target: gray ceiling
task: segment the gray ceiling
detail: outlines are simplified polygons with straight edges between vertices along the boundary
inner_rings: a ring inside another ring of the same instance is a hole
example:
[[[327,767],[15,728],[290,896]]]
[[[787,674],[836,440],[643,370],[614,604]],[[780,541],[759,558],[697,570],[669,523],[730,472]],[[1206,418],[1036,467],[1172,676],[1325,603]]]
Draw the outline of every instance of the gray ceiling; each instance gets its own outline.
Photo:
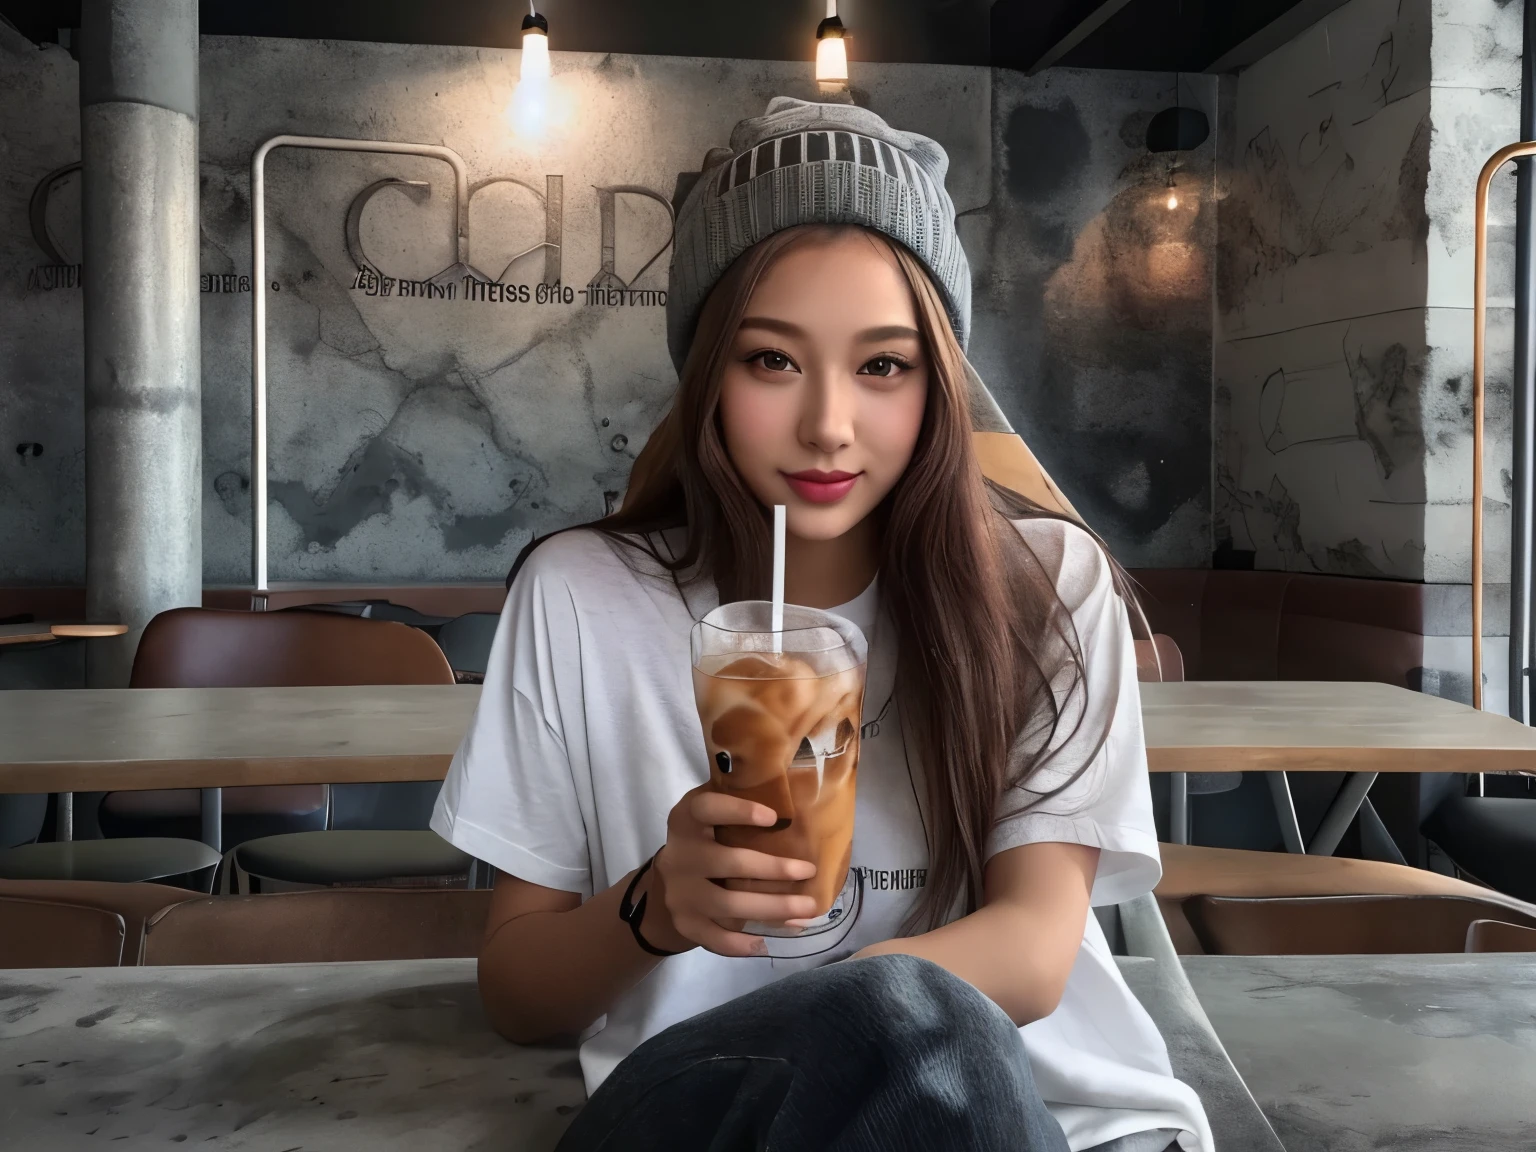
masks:
[[[851,56],[865,60],[996,65],[1030,71],[1049,65],[1183,71],[1226,70],[1246,64],[1341,4],[1344,0],[995,0],[841,0],[840,13],[852,36]],[[536,0],[550,23],[552,47],[565,50],[770,59],[808,58],[815,25],[824,13],[823,0],[766,0],[756,3],[716,0]],[[512,0],[200,0],[200,20],[204,33],[514,47],[518,44],[523,5]],[[0,14],[36,42],[57,41],[59,32],[79,25],[80,0],[0,0]]]

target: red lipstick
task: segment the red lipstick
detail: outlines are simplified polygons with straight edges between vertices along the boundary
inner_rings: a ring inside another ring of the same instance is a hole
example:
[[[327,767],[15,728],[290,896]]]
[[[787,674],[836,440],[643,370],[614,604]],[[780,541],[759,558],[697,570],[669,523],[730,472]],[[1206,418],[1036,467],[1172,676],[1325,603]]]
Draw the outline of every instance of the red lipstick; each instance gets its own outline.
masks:
[[[811,469],[793,473],[782,473],[790,486],[798,496],[810,503],[821,504],[831,504],[843,499],[853,488],[861,474],[836,471],[827,472]]]

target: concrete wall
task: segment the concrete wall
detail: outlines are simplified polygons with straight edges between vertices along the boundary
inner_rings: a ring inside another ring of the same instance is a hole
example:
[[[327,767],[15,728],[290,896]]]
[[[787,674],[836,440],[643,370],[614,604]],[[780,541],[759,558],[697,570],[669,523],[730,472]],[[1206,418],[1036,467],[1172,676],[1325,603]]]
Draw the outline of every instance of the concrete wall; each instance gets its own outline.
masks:
[[[1035,78],[999,71],[993,79],[994,195],[985,221],[991,240],[966,247],[979,252],[974,359],[1018,428],[1085,517],[1109,539],[1124,563],[1156,567],[1205,567],[1210,561],[1211,294],[1217,217],[1213,176],[1217,134],[1192,153],[1152,155],[1145,149],[1146,126],[1156,112],[1176,102],[1172,75],[1049,70]],[[1216,83],[1212,77],[1183,77],[1178,102],[1203,109],[1216,127]],[[1179,204],[1168,209],[1170,174]]]
[[[1473,293],[1475,183],[1490,154],[1519,138],[1522,6],[1509,0],[1434,0],[1434,33],[1431,45],[1431,116],[1433,124],[1425,207],[1430,226],[1427,245],[1429,270],[1425,325],[1428,352],[1423,379],[1422,419],[1426,446],[1425,481],[1427,496],[1424,579],[1435,582],[1466,582],[1470,579],[1472,297]],[[1486,580],[1509,581],[1511,382],[1513,357],[1514,167],[1508,165],[1494,182],[1490,205],[1488,380],[1485,458]]]
[[[1521,7],[1502,0],[1353,0],[1232,81],[1226,116],[1234,123],[1221,167],[1215,378],[1213,533],[1217,555],[1271,569],[1422,580],[1430,583],[1426,685],[1444,694],[1470,700],[1471,375],[1474,188],[1487,156],[1518,136]],[[1490,293],[1485,516],[1485,690],[1489,708],[1505,708],[1508,612],[1514,178],[1508,168],[1493,186],[1490,217]]]
[[[80,280],[80,180],[78,172],[60,177],[44,223],[51,253],[35,243],[28,208],[35,186],[50,173],[79,161],[78,67],[62,49],[41,51],[0,22],[0,268],[0,580],[84,584],[85,558],[83,423],[84,340]]]
[[[1424,576],[1426,490],[1420,405],[1426,356],[1424,295],[1429,274],[1425,198],[1431,144],[1428,0],[1354,0],[1245,72],[1235,82],[1229,186],[1221,207],[1215,405],[1215,547],[1251,553],[1257,568],[1420,579]]]
[[[809,64],[556,54],[554,66],[570,119],[541,143],[517,137],[504,119],[520,54],[480,49],[204,37],[202,59],[202,209],[205,576],[213,583],[249,579],[250,154],[279,132],[445,144],[464,156],[471,178],[467,264],[494,279],[553,225],[563,242],[558,268],[535,251],[503,278],[528,290],[528,302],[466,299],[452,223],[453,187],[448,166],[428,159],[282,150],[271,154],[267,180],[272,579],[445,580],[499,578],[529,534],[602,514],[675,385],[658,295],[585,303],[588,283],[664,291],[670,222],[664,200],[736,122],[779,93],[811,96]],[[1168,76],[1056,72],[1034,79],[975,68],[855,65],[855,97],[901,126],[934,136],[951,152],[950,185],[976,275],[975,361],[1065,489],[1131,564],[1201,565],[1209,555],[1209,280],[1214,250],[1210,144],[1179,175],[1185,207],[1159,208],[1167,172],[1148,158],[1141,137],[1149,115],[1172,100]],[[83,573],[79,293],[31,239],[27,204],[40,177],[78,155],[77,70],[63,50],[34,48],[0,26],[0,136],[7,144],[0,227],[0,581],[77,583]],[[47,209],[66,264],[78,231],[75,185],[65,179]],[[384,187],[365,203],[351,248],[345,222],[360,193],[384,178],[429,182],[429,190]],[[613,196],[614,257],[605,276],[602,187],[648,189]],[[558,276],[571,296],[540,304],[539,286]],[[1213,102],[1208,80],[1183,92],[1184,102]],[[549,224],[550,177],[559,177],[558,224]],[[359,256],[394,284],[357,275]],[[17,443],[42,443],[43,455],[14,454]]]

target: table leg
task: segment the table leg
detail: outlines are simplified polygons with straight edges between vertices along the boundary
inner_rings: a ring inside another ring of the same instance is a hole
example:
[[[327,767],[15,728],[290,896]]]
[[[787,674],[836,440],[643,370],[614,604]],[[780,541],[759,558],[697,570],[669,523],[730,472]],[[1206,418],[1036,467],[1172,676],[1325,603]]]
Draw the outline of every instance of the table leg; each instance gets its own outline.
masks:
[[[1186,772],[1169,773],[1170,819],[1170,835],[1173,843],[1184,845],[1190,842],[1190,824],[1188,804],[1188,777]]]
[[[1307,850],[1301,834],[1286,773],[1282,771],[1266,772],[1277,817],[1287,852],[1306,855]]]
[[[221,788],[205,788],[200,790],[200,806],[201,840],[216,851],[221,851],[222,793]]]
[[[1360,811],[1363,848],[1368,857],[1407,866],[1407,861],[1368,797],[1363,801]]]
[[[1359,811],[1378,775],[1374,772],[1360,772],[1349,774],[1323,820],[1307,851],[1315,855],[1332,855],[1352,820]]]
[[[67,842],[73,840],[73,793],[58,793],[56,797],[56,816],[55,839],[60,842]]]

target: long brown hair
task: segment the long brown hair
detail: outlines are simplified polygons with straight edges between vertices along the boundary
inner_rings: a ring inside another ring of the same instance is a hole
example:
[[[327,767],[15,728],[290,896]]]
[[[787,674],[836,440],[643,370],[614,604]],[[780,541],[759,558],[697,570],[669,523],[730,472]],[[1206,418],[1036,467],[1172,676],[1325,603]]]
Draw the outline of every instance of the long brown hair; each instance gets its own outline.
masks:
[[[897,626],[897,699],[903,728],[925,772],[930,863],[927,886],[906,931],[942,924],[958,902],[967,913],[981,902],[986,843],[1008,786],[1021,785],[1039,800],[1070,786],[1083,769],[1047,792],[1029,786],[1059,740],[1064,704],[1086,690],[1081,653],[1071,619],[1052,582],[1009,520],[1057,515],[983,478],[972,444],[964,360],[940,295],[920,263],[904,247],[871,230],[857,229],[891,253],[912,290],[929,364],[929,390],[921,431],[909,467],[874,514],[881,520],[879,571],[883,606]],[[726,453],[718,413],[724,363],[750,298],[763,273],[792,246],[814,237],[828,237],[853,226],[806,225],[778,231],[742,255],[717,284],[702,309],[673,408],[654,434],[646,453],[660,466],[634,475],[621,509],[587,526],[641,550],[679,579],[713,578],[721,602],[766,598],[772,546],[767,512],[743,481]],[[655,534],[679,526],[687,529],[683,552],[662,554]]]

